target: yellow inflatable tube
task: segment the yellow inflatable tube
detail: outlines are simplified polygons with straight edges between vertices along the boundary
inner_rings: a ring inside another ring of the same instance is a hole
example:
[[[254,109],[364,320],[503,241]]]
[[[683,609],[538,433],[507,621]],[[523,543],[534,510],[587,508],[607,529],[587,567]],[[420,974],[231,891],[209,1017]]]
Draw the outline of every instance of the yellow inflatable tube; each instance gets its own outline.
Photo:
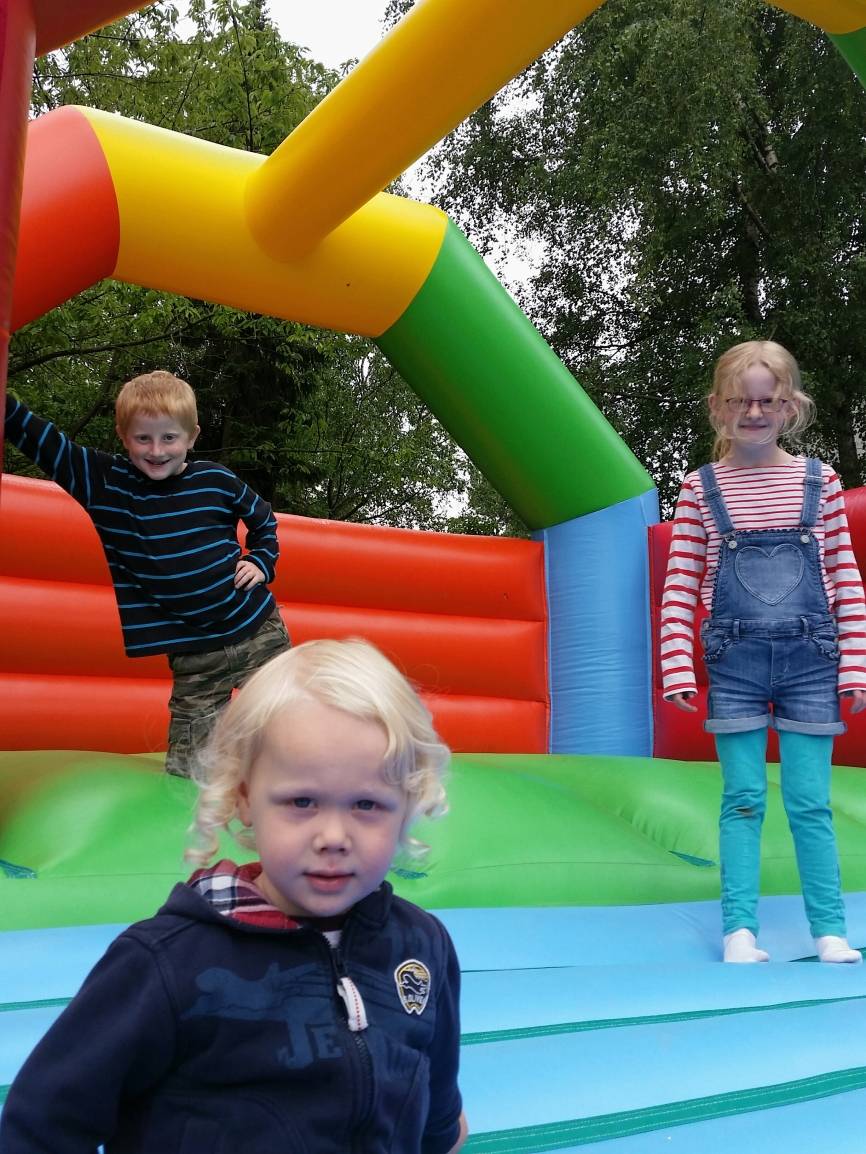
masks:
[[[376,195],[329,235],[312,253],[290,264],[275,260],[262,249],[250,231],[245,205],[245,185],[266,159],[92,109],[81,108],[102,148],[117,198],[119,218],[119,254],[113,274],[117,279],[323,327],[375,337],[389,328],[402,314],[428,276],[441,247],[448,219],[440,210],[386,194]]]
[[[857,31],[866,26],[866,0],[774,0],[773,5],[812,23],[830,35],[841,35]]]
[[[291,134],[249,181],[248,194],[251,227],[260,244],[273,255],[286,261],[308,251],[423,154],[569,30],[601,5],[601,0],[431,0],[421,0],[389,34]]]

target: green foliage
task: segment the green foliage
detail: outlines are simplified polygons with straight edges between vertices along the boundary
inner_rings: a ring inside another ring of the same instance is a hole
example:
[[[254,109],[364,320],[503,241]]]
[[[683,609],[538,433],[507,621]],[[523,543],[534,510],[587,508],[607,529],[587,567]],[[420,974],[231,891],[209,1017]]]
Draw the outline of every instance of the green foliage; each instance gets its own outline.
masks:
[[[819,420],[804,446],[833,460],[848,486],[863,483],[866,422],[866,295],[863,198],[866,172],[866,96],[832,45],[817,29],[756,0],[610,0],[448,138],[428,165],[438,201],[485,252],[505,230],[537,255],[534,272],[516,292],[523,307],[655,477],[668,513],[684,469],[706,459],[709,449],[704,398],[717,354],[736,341],[757,337],[778,339],[795,353],[818,404]]]
[[[448,524],[449,531],[475,535],[530,537],[530,531],[526,525],[469,459],[464,458],[466,496],[465,506],[462,511],[451,518]]]
[[[237,2],[192,0],[188,12],[194,31],[185,38],[179,33],[177,8],[171,4],[154,4],[37,61],[34,71],[33,110],[35,115],[62,105],[78,103],[116,112],[128,117],[235,148],[269,154],[335,85],[337,74],[308,59],[302,49],[282,40],[262,0]]]
[[[445,431],[374,346],[360,338],[336,340],[325,370],[319,378],[316,391],[304,408],[288,412],[279,432],[297,455],[305,455],[307,470],[301,484],[285,478],[282,487],[284,505],[306,515],[442,530],[448,528],[448,506],[456,500],[464,486],[454,447]]]

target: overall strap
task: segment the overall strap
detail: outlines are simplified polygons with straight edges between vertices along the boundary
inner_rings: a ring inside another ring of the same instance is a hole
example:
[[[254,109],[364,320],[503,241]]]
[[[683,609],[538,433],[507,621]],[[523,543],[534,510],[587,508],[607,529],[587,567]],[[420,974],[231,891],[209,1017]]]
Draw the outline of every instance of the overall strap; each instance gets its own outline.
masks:
[[[699,469],[699,474],[703,487],[704,497],[712,515],[718,532],[723,538],[727,538],[734,533],[734,528],[717,481],[713,464],[706,464]]]
[[[802,528],[812,528],[816,523],[820,506],[823,482],[821,460],[809,457],[806,461],[806,467],[804,479],[804,499],[800,523]]]

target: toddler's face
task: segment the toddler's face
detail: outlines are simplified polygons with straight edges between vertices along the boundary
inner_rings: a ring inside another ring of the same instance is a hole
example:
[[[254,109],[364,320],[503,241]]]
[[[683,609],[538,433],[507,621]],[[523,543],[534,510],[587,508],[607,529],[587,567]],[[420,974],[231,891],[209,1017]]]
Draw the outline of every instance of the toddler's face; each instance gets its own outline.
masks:
[[[271,903],[291,916],[329,917],[341,914],[379,887],[393,859],[407,814],[407,799],[402,789],[385,781],[383,769],[387,738],[379,722],[360,719],[333,707],[310,701],[295,704],[276,715],[266,727],[261,751],[252,767],[249,781],[240,787],[239,808],[241,820],[253,829],[263,872],[256,884]]]

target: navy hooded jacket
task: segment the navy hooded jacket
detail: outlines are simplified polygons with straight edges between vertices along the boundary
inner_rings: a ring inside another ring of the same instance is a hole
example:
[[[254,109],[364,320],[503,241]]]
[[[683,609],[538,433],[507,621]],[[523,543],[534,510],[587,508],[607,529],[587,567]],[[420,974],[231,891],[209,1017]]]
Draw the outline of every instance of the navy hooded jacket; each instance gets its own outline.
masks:
[[[350,911],[336,949],[315,929],[276,930],[247,925],[223,916],[187,885],[177,885],[157,916],[129,927],[113,944],[19,1072],[0,1117],[0,1154],[95,1154],[101,1142],[108,1154],[446,1154],[458,1139],[461,1100],[457,1084],[459,1041],[459,968],[448,933],[435,917],[399,898],[384,884]],[[362,998],[368,1026],[353,1033],[336,984],[346,974]]]

